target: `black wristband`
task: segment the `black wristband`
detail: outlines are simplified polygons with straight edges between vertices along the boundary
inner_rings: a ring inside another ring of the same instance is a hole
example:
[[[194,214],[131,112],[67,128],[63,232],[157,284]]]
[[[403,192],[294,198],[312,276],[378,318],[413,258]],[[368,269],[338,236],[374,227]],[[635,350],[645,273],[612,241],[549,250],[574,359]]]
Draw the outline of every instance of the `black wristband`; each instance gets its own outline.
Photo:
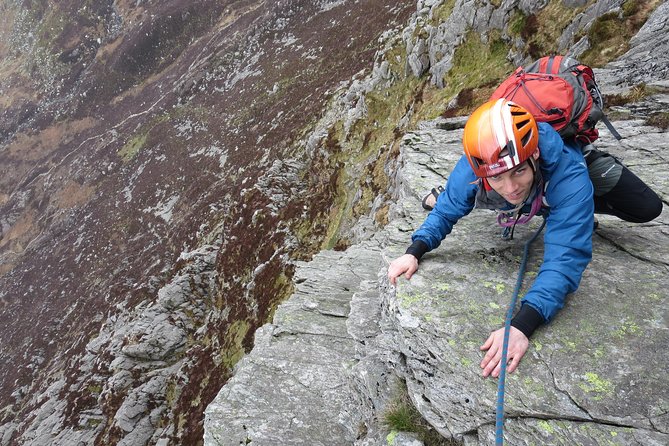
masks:
[[[429,247],[423,242],[419,240],[415,240],[406,250],[405,254],[410,254],[414,256],[419,260],[425,253],[429,251]]]
[[[539,312],[529,305],[523,304],[512,320],[510,325],[518,329],[529,339],[536,329],[545,322],[543,317]]]

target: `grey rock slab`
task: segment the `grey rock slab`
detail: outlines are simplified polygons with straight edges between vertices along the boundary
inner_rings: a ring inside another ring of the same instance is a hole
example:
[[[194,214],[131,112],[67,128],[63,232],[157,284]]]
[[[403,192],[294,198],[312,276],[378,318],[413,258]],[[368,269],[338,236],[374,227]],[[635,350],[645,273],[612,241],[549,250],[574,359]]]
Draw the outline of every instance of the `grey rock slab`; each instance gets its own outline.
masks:
[[[397,432],[399,433],[389,435],[387,438],[387,446],[424,446],[424,443],[415,434],[407,432]]]
[[[378,303],[379,298],[378,281],[365,282],[363,289],[357,292],[352,296],[349,313],[346,321],[348,333],[355,339],[360,342],[364,342],[368,339],[376,337],[379,333],[380,329],[378,322],[381,317],[381,312]]]
[[[669,266],[665,246],[668,240],[666,211],[652,223],[637,225],[604,216],[594,237],[594,260],[586,271],[578,291],[571,296],[556,320],[533,335],[530,349],[517,372],[506,377],[506,415],[515,422],[506,427],[510,444],[599,444],[607,437],[615,444],[627,444],[630,437],[642,444],[666,441],[669,383],[663,368],[651,364],[669,364],[669,358],[663,347],[669,340],[667,312],[664,308],[669,286]],[[438,249],[424,256],[419,270],[410,281],[400,279],[397,287],[387,286],[381,292],[384,325],[386,334],[395,337],[393,345],[406,360],[388,365],[406,376],[409,393],[422,415],[445,436],[462,438],[468,444],[493,444],[489,437],[494,425],[496,381],[482,378],[478,364],[484,355],[478,350],[490,331],[501,326],[518,270],[524,244],[538,224],[517,228],[516,239],[510,243],[501,239],[490,212],[475,210],[458,224]],[[445,177],[461,154],[456,130],[443,133],[436,128],[406,135],[401,151],[402,168],[397,177],[402,185],[396,215],[403,218],[403,225],[394,221],[385,230],[407,235],[403,247],[409,243],[409,229],[422,223],[418,199],[429,190],[429,182]],[[664,198],[669,188],[664,158],[667,145],[666,133],[631,120],[614,122],[624,136],[622,145],[603,132],[597,147],[617,155]],[[542,242],[533,247],[524,290],[536,275],[542,256]],[[390,258],[402,252],[402,247],[388,246],[385,255]],[[565,423],[577,424],[578,429],[560,428]]]
[[[295,275],[297,286],[294,295],[279,306],[271,324],[267,324],[256,332],[254,348],[235,368],[235,373],[207,409],[205,416],[205,445],[238,445],[250,441],[256,445],[292,444],[297,445],[351,445],[358,435],[359,418],[358,399],[350,384],[350,375],[355,363],[355,353],[358,343],[347,331],[347,322],[351,300],[355,292],[368,293],[373,288],[370,282],[376,280],[380,258],[378,244],[375,251],[370,244],[363,243],[343,252],[324,251],[316,255],[312,261],[299,263]]]
[[[577,422],[569,420],[549,420],[529,418],[508,419],[506,426],[505,437],[505,443],[516,446],[547,445],[555,445],[568,446],[572,445],[595,446],[599,445],[644,446],[660,446],[668,444],[669,439],[667,435],[647,430],[586,422]],[[495,445],[495,437],[494,426],[484,426],[474,444],[481,446],[490,446]]]
[[[330,337],[285,335],[274,337],[271,326],[265,326],[256,333],[256,342],[253,352],[239,364],[236,374],[223,388],[214,402],[207,408],[205,445],[238,445],[250,441],[254,444],[261,445],[291,444],[298,445],[339,445],[350,444],[352,435],[345,426],[349,426],[345,409],[351,402],[342,370],[351,366],[351,352],[353,341]]]

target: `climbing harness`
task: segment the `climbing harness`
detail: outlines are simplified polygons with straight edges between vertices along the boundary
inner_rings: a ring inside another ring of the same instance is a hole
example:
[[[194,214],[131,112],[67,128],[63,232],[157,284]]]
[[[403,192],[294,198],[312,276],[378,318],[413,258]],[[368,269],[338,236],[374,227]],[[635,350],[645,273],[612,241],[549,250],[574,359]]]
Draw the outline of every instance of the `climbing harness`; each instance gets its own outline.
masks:
[[[543,219],[541,226],[524,245],[523,257],[521,263],[512,299],[509,305],[505,320],[500,373],[498,381],[496,419],[496,446],[502,446],[504,441],[503,439],[504,421],[504,405],[505,381],[507,362],[507,355],[510,327],[511,320],[516,306],[518,296],[520,292],[527,263],[530,246],[542,231],[546,223],[546,219]]]
[[[504,211],[500,211],[497,216],[498,225],[502,227],[513,227],[517,224],[526,224],[540,211],[543,205],[543,184],[539,184],[536,189],[534,197],[530,204],[530,209],[528,215],[522,215],[522,210],[526,204],[524,201],[518,208],[517,215],[513,216],[514,210]]]

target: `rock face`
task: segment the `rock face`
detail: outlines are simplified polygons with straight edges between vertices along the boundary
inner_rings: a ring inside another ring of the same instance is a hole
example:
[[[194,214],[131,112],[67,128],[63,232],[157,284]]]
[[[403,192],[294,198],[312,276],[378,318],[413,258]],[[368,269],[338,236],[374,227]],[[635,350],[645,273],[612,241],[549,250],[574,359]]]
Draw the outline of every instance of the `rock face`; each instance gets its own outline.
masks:
[[[648,353],[661,364],[669,359],[658,347],[667,341],[666,288],[669,284],[669,257],[655,246],[666,240],[667,210],[657,221],[646,225],[632,225],[602,216],[599,230],[594,236],[594,260],[588,268],[577,293],[571,296],[558,318],[533,336],[530,353],[515,374],[508,376],[506,408],[509,421],[506,432],[508,444],[602,444],[608,439],[617,444],[664,444],[667,440],[667,377],[649,364]],[[477,350],[489,331],[501,325],[514,284],[524,241],[532,234],[528,227],[514,244],[501,242],[487,212],[475,211],[445,240],[441,248],[425,258],[418,273],[410,282],[401,281],[396,291],[387,289],[382,298],[387,317],[394,322],[394,330],[387,331],[406,360],[406,367],[396,363],[394,370],[402,370],[415,403],[427,420],[445,436],[463,438],[467,444],[494,444],[495,381],[481,378],[478,364],[483,356]],[[428,164],[440,172],[449,172],[458,153],[460,132],[422,131],[407,140],[405,164],[419,167],[399,173],[410,201],[415,202],[414,192],[425,190],[425,178],[415,180]],[[628,146],[646,150],[624,150],[603,136],[598,146],[622,158],[665,198],[667,193],[664,168],[650,172],[643,166],[653,166],[661,159],[667,133],[642,125],[641,121],[617,122]],[[400,201],[400,212],[413,228],[420,220],[420,212],[413,202],[408,205]],[[530,282],[541,261],[541,244],[534,248],[526,283]],[[401,253],[399,246],[389,248],[389,258]],[[431,174],[427,180],[433,184],[440,178]]]
[[[513,242],[503,241],[489,211],[475,211],[460,223],[439,249],[425,257],[412,281],[401,280],[396,290],[386,284],[384,261],[402,254],[410,234],[425,218],[418,199],[432,185],[441,183],[460,155],[461,130],[439,130],[440,123],[406,135],[402,149],[402,167],[398,173],[399,197],[392,222],[379,234],[343,252],[325,251],[297,269],[298,292],[278,309],[273,322],[256,332],[256,345],[207,410],[205,445],[259,444],[377,444],[363,433],[379,431],[375,424],[392,392],[393,376],[405,380],[418,411],[445,437],[462,439],[467,444],[494,444],[495,380],[481,378],[478,364],[483,357],[478,348],[489,331],[500,326],[514,285],[524,242],[537,225],[522,229]],[[669,382],[661,365],[669,362],[662,345],[669,341],[666,304],[669,281],[669,258],[662,246],[667,241],[669,218],[666,209],[657,221],[637,226],[602,216],[594,239],[594,258],[577,293],[571,296],[558,318],[532,336],[531,349],[517,372],[507,377],[506,437],[509,444],[666,444],[669,440]],[[667,148],[667,133],[635,121],[614,122],[632,150],[623,150],[603,136],[598,146],[621,157],[664,197],[669,193],[666,168],[648,172],[643,166],[656,166]],[[532,251],[526,285],[536,273],[541,259],[541,242]]]
[[[208,407],[206,417],[205,444],[237,445],[241,444],[350,445],[358,437],[359,417],[356,402],[344,370],[353,368],[357,341],[347,330],[352,294],[376,289],[377,273],[376,268],[358,268],[362,264],[374,264],[378,262],[378,244],[361,244],[344,252],[326,251],[319,254],[310,262],[299,265],[296,276],[297,288],[295,294],[278,308],[273,321],[256,332],[254,350],[242,360],[237,373],[222,390],[213,404]]]
[[[515,282],[524,243],[539,225],[534,221],[517,231],[514,242],[504,241],[490,211],[476,210],[460,222],[439,248],[424,257],[419,270],[409,282],[401,278],[397,287],[390,287],[385,276],[388,261],[403,253],[413,232],[426,217],[419,200],[431,188],[448,180],[448,173],[460,156],[463,118],[427,122],[404,136],[394,184],[395,203],[390,210],[390,224],[343,252],[326,251],[298,267],[295,276],[299,284],[296,293],[278,309],[273,321],[256,332],[256,346],[238,365],[234,375],[206,410],[205,445],[337,444],[376,445],[387,442],[381,420],[396,381],[405,381],[411,398],[421,415],[444,437],[457,439],[468,445],[494,445],[496,381],[480,377],[480,346],[490,331],[501,326]],[[665,207],[660,217],[651,223],[636,225],[601,215],[599,228],[593,236],[594,255],[579,287],[553,322],[537,331],[519,369],[507,377],[505,438],[509,445],[572,444],[664,445],[669,443],[669,381],[662,365],[668,364],[669,320],[667,305],[669,282],[669,210]],[[620,145],[603,129],[596,146],[619,157],[669,204],[669,168],[666,162],[668,132],[645,124],[646,114],[666,109],[669,99],[666,92],[653,95],[625,109],[631,119],[613,122],[624,138]],[[643,78],[660,87],[667,82],[666,3],[658,8],[640,34],[656,37],[652,44],[635,38],[636,45],[660,48],[655,54],[659,59]],[[617,70],[635,72],[640,57],[636,46],[601,72],[606,93],[621,90],[606,73]],[[541,262],[542,245],[539,240],[532,249],[524,286],[530,284]],[[420,56],[411,67],[419,67]]]
[[[661,53],[669,47],[669,37],[666,32],[669,20],[669,3],[663,2],[631,41],[632,49],[622,58],[609,64],[603,69],[598,71],[597,75],[610,90],[620,91],[644,83],[666,88],[669,75],[666,55]]]

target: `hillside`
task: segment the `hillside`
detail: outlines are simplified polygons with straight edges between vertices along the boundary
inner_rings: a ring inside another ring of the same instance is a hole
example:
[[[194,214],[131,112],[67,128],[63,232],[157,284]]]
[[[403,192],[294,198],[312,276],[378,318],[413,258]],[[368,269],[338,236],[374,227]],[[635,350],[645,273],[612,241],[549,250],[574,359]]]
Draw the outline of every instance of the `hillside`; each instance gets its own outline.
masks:
[[[0,444],[142,444],[168,440],[172,445],[201,443],[203,410],[228,377],[231,365],[252,344],[253,334],[291,287],[291,258],[307,257],[323,243],[339,174],[326,146],[307,148],[298,141],[314,124],[338,87],[368,65],[381,34],[406,20],[416,3],[405,1],[122,1],[2,1],[0,82],[3,94],[0,130],[0,338]]]

